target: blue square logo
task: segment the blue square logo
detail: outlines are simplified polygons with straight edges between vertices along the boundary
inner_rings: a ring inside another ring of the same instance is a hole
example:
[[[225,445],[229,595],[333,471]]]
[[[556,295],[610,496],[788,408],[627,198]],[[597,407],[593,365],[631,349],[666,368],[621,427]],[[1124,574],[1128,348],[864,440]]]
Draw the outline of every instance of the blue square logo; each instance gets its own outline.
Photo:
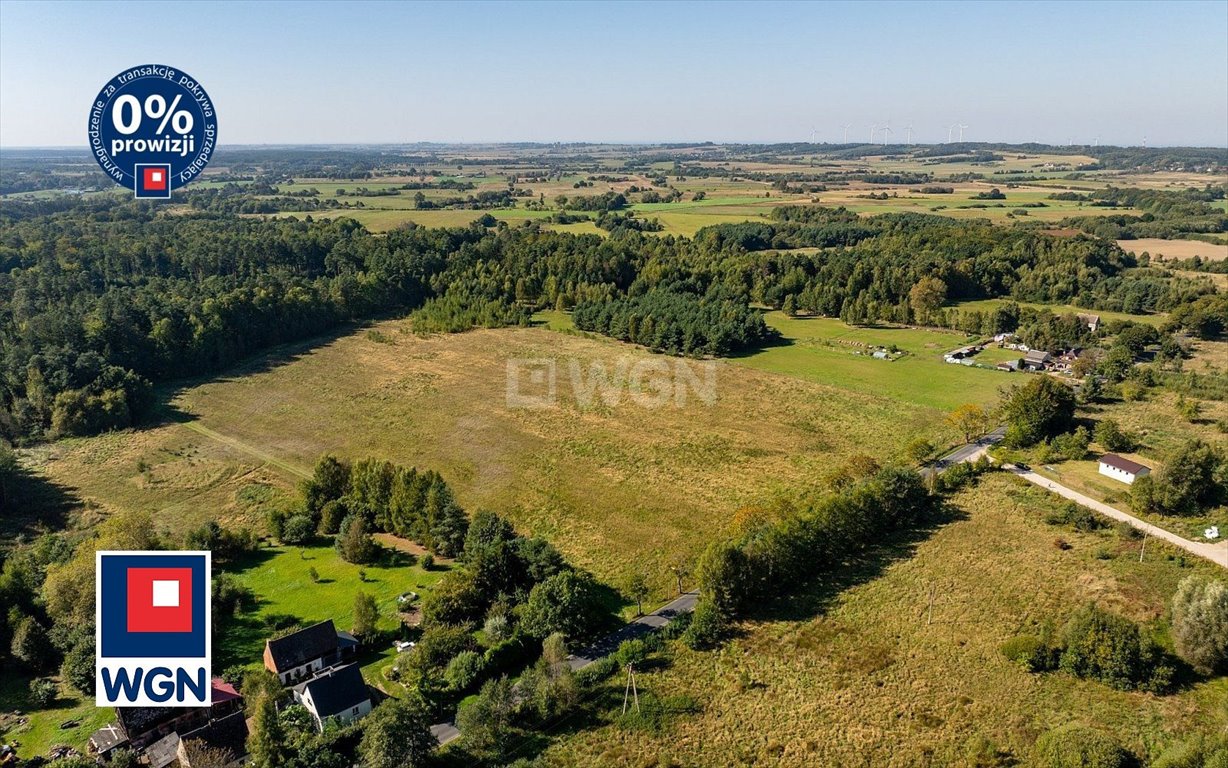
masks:
[[[210,699],[211,610],[211,557],[209,552],[111,552],[96,554],[96,588],[97,702],[99,706],[205,706]]]

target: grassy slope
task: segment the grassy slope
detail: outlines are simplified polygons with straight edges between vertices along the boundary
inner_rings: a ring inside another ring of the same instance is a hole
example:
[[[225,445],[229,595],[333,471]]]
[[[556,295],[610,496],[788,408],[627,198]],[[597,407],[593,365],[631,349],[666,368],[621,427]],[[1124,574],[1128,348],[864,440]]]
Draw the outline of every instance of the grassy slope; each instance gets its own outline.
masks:
[[[675,554],[692,555],[725,526],[735,510],[781,490],[812,484],[851,453],[863,452],[888,461],[914,436],[932,431],[941,413],[889,397],[802,381],[734,363],[716,363],[717,402],[710,406],[692,396],[685,407],[644,408],[624,395],[620,403],[579,405],[570,381],[572,360],[586,376],[598,361],[612,371],[621,363],[662,359],[612,341],[560,335],[541,329],[511,329],[422,338],[403,332],[402,322],[380,324],[384,344],[361,332],[310,349],[298,348],[179,393],[173,404],[184,416],[232,441],[223,445],[180,424],[59,445],[40,456],[48,476],[104,508],[132,507],[177,513],[159,518],[169,527],[215,516],[258,524],[265,509],[284,503],[297,477],[258,458],[265,454],[304,470],[328,450],[351,458],[372,455],[441,471],[467,508],[488,507],[509,515],[523,530],[548,535],[572,560],[615,582],[634,569],[644,569],[660,596],[669,586],[666,564]],[[555,358],[559,399],[557,407],[535,410],[508,408],[506,397],[508,359]]]
[[[667,669],[640,675],[639,688],[659,696],[686,694],[701,703],[701,713],[680,718],[662,735],[620,727],[614,711],[601,716],[608,724],[559,739],[546,753],[552,766],[604,766],[648,764],[658,755],[663,764],[744,765],[961,765],[968,742],[981,734],[1023,759],[1039,733],[1073,720],[1107,729],[1136,752],[1153,755],[1178,734],[1224,728],[1228,685],[1223,679],[1200,683],[1169,697],[1120,692],[1059,674],[1030,675],[1006,661],[997,650],[1001,641],[1093,600],[1142,622],[1160,617],[1181,576],[1214,567],[1194,562],[1182,568],[1163,547],[1149,542],[1146,562],[1138,564],[1138,542],[1121,540],[1111,533],[1082,534],[1046,525],[1042,518],[1057,503],[1042,492],[1004,476],[991,476],[979,487],[959,494],[953,504],[964,516],[916,544],[893,547],[894,558],[872,558],[851,568],[848,583],[809,585],[765,617],[744,623],[742,636],[720,653],[679,652]],[[932,624],[926,622],[930,587],[937,589]],[[1074,545],[1068,552],[1052,546],[1057,535]],[[613,700],[620,705],[622,680],[613,680]],[[1101,548],[1112,554],[1109,560],[1096,558]]]

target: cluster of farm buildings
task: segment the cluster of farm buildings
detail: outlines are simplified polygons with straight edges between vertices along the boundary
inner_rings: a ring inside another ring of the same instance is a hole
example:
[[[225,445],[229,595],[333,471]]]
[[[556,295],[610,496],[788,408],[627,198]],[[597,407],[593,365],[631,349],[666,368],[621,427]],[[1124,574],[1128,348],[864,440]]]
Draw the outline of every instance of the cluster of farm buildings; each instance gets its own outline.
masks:
[[[137,753],[141,762],[151,768],[165,768],[176,762],[184,768],[191,768],[193,754],[226,754],[236,763],[246,755],[245,744],[249,729],[242,696],[232,685],[219,678],[212,679],[211,707],[116,707],[117,720],[93,733],[88,743],[92,752],[106,760],[116,749],[127,748]],[[281,684],[292,690],[293,699],[310,713],[317,729],[322,731],[329,720],[349,723],[371,712],[375,695],[365,683],[355,659],[359,643],[352,635],[336,629],[331,619],[266,642],[263,659],[265,668],[276,675]]]

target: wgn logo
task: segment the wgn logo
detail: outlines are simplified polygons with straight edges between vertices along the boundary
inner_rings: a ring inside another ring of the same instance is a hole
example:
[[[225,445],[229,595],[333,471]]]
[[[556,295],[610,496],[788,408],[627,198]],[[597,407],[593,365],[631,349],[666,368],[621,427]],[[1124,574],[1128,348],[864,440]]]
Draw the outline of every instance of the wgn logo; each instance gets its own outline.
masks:
[[[211,561],[209,552],[134,552],[104,551],[96,553],[96,628],[97,635],[96,706],[211,706],[210,663],[211,639],[210,594]]]

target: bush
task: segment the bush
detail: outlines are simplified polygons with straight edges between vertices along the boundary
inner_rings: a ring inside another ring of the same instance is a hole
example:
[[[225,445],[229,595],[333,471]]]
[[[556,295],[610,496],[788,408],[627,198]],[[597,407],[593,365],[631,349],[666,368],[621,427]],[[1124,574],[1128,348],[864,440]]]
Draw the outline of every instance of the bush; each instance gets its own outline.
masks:
[[[1036,635],[1018,635],[1007,640],[1000,647],[1001,653],[1007,658],[1023,667],[1026,671],[1033,672],[1049,671],[1056,667],[1057,657],[1056,651]]]
[[[1217,739],[1199,735],[1170,746],[1151,764],[1151,768],[1228,768],[1228,740],[1221,736]]]
[[[369,532],[367,520],[360,514],[350,514],[342,522],[339,533],[335,541],[335,548],[342,559],[354,564],[366,564],[371,562],[375,559],[378,549]]]
[[[1181,581],[1172,601],[1172,628],[1176,649],[1179,655],[1201,673],[1210,674],[1228,668],[1228,585],[1221,581],[1198,575],[1191,575]]]
[[[57,686],[50,678],[37,678],[30,681],[29,688],[29,700],[35,709],[43,709],[47,707],[55,700],[57,693]]]
[[[703,650],[715,647],[723,640],[726,631],[724,619],[711,601],[701,599],[697,605],[693,614],[690,626],[683,635],[683,639],[687,646],[695,650]]]
[[[1093,605],[1088,605],[1073,615],[1063,631],[1063,648],[1059,662],[1061,669],[1079,677],[1098,680],[1120,690],[1142,689],[1154,692],[1164,692],[1170,685],[1174,670],[1165,661],[1162,651],[1150,638],[1145,636],[1138,625],[1126,618],[1104,611]]]
[[[644,641],[640,639],[630,639],[622,642],[614,655],[614,657],[621,667],[630,664],[637,664],[643,661],[648,655],[649,651]]]
[[[1058,511],[1050,513],[1046,518],[1047,523],[1053,525],[1069,525],[1080,532],[1092,532],[1106,527],[1107,523],[1097,514],[1086,508],[1072,502],[1066,504]]]
[[[311,517],[305,514],[294,514],[284,520],[279,538],[283,543],[299,545],[309,542],[315,534],[316,526]]]
[[[1109,419],[1098,421],[1095,427],[1094,434],[1095,441],[1109,451],[1133,451],[1137,446],[1137,442],[1134,437],[1121,429],[1116,421]]]
[[[433,569],[435,562],[433,554],[428,553],[423,555],[420,561],[420,564],[423,569],[428,571]]]
[[[483,631],[487,638],[497,642],[506,639],[511,635],[511,628],[507,616],[500,614],[489,615],[483,626]]]
[[[1134,762],[1131,755],[1127,752],[1109,736],[1100,731],[1072,723],[1042,735],[1036,742],[1035,755],[1037,768],[1125,768]]]
[[[335,499],[324,504],[320,511],[320,519],[319,530],[321,534],[331,535],[338,532],[342,523],[349,511],[343,500]]]
[[[575,675],[576,682],[582,687],[589,688],[614,675],[620,668],[617,660],[608,656],[597,660],[577,671]]]
[[[475,651],[463,651],[451,659],[447,665],[443,677],[454,691],[464,691],[474,684],[482,674],[485,664],[483,656]]]

